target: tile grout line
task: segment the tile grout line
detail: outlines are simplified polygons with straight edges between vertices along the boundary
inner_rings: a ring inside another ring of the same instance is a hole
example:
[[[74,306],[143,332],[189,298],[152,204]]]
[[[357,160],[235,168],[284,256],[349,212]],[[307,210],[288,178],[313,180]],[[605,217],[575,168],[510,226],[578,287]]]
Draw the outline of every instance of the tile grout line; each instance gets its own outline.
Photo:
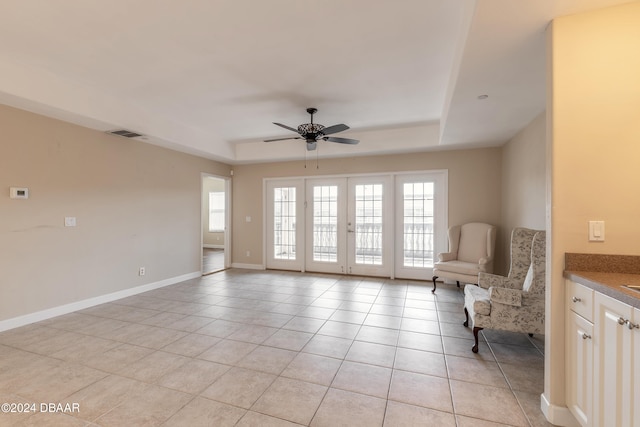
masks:
[[[449,386],[450,398],[451,396],[452,413],[455,425],[459,427],[458,417],[457,417],[455,404],[454,403],[454,395],[450,375],[449,368],[446,356],[445,349],[444,337],[442,333],[440,309],[437,303],[437,296],[434,291],[434,302],[436,307],[436,311],[438,320],[438,324],[440,332],[440,339],[442,347],[442,353],[444,361],[445,366],[445,370],[447,377],[447,382]]]

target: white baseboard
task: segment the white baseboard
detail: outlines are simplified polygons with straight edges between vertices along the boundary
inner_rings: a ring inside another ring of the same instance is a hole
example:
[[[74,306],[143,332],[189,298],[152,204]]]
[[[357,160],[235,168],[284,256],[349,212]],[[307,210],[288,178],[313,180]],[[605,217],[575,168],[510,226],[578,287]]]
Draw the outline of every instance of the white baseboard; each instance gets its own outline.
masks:
[[[580,427],[580,425],[567,407],[554,405],[550,403],[544,394],[541,394],[541,409],[547,420],[549,422],[554,425],[566,427]]]
[[[225,249],[225,246],[223,245],[207,244],[203,244],[203,248],[216,249]]]
[[[0,321],[0,332],[26,325],[91,307],[152,290],[167,286],[194,278],[201,277],[201,272],[198,271],[139,286],[96,297],[94,297],[79,301],[12,318],[6,320]]]
[[[236,263],[232,263],[232,268],[245,269],[260,270],[264,270],[266,269],[264,265],[258,264],[254,264]]]

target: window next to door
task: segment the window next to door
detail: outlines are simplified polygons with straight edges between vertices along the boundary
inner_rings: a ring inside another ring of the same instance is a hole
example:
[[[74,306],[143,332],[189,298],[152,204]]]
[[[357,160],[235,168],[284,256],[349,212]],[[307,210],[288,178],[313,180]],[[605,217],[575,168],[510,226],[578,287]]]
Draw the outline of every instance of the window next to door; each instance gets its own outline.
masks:
[[[224,232],[225,224],[225,192],[209,192],[209,232]]]

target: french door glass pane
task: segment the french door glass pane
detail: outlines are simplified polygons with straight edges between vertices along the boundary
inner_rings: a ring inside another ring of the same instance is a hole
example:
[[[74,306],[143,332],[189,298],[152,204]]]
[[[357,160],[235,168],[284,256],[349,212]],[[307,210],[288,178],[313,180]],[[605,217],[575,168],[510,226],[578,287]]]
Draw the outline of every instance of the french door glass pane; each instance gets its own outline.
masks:
[[[274,189],[274,259],[296,260],[296,187],[282,187]]]
[[[367,265],[382,265],[382,252],[383,190],[383,184],[360,184],[355,186],[355,263]]]
[[[404,257],[403,265],[406,267],[433,267],[434,259],[434,252],[433,248],[434,244],[433,226],[434,204],[434,182],[414,182],[412,183],[405,183],[403,187],[404,213],[403,217],[404,229],[403,243]]]
[[[337,262],[337,242],[338,192],[338,187],[335,185],[328,185],[324,186],[313,186],[313,261]]]

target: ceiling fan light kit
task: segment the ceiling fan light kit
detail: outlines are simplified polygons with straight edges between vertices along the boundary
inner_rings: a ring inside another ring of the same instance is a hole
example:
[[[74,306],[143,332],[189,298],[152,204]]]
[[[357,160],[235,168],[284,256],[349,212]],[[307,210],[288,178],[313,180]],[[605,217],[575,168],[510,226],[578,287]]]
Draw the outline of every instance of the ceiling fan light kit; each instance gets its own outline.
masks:
[[[306,110],[311,116],[310,123],[300,124],[297,129],[278,123],[274,122],[274,124],[283,128],[297,133],[299,136],[294,137],[280,138],[266,140],[263,142],[270,142],[293,139],[304,139],[307,144],[307,151],[314,151],[317,147],[317,141],[321,140],[345,144],[356,144],[360,141],[353,139],[326,136],[350,129],[346,124],[339,124],[327,127],[313,122],[313,116],[317,111],[317,109],[311,107]]]

